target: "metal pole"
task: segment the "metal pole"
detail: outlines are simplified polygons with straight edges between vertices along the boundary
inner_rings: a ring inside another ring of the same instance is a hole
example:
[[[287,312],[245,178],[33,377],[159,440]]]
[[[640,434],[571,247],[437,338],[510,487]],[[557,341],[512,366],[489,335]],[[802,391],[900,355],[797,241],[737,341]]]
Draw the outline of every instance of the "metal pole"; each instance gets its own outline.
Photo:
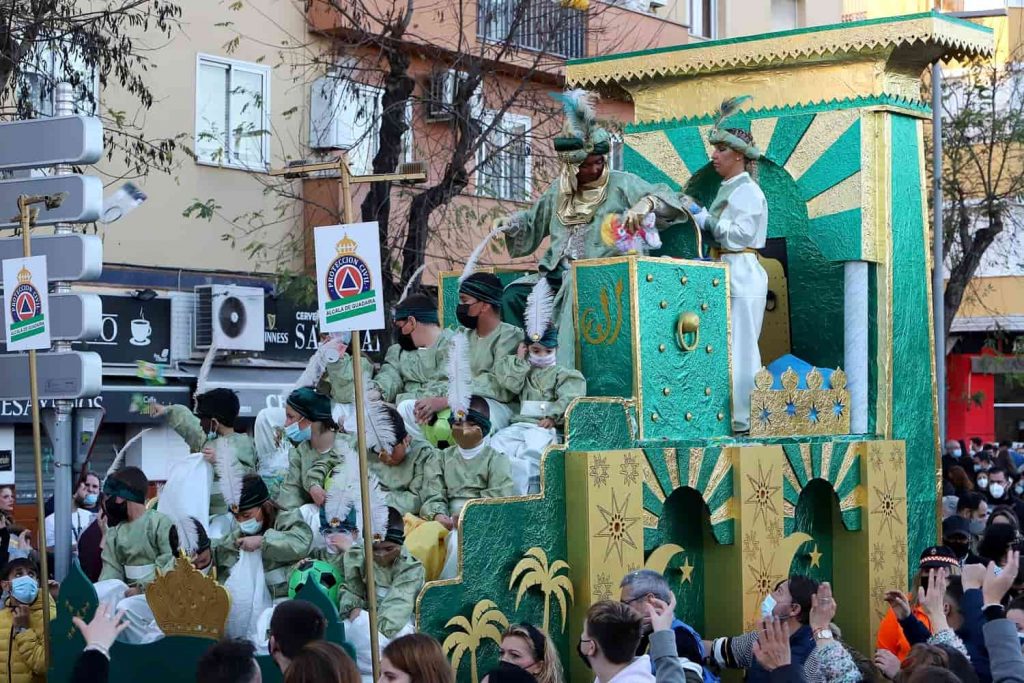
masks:
[[[36,501],[38,525],[37,544],[40,550],[39,554],[41,566],[40,587],[43,611],[44,669],[49,670],[50,635],[49,629],[50,607],[50,598],[48,586],[49,574],[45,535],[45,509],[43,495],[43,486],[40,417],[37,378],[36,350],[28,350],[29,367],[35,477]],[[30,197],[22,195],[18,201],[24,256],[31,257],[31,247],[30,234],[31,220]]]
[[[362,530],[364,550],[364,563],[367,609],[369,620],[370,640],[373,680],[377,681],[380,676],[379,647],[376,591],[372,550],[373,538],[371,523],[364,417],[364,393],[361,360],[361,335],[359,330],[352,330],[352,349],[353,377],[356,411],[356,422],[361,496]],[[354,223],[350,176],[347,160],[347,153],[343,152],[339,164],[344,219],[345,223]]]
[[[72,462],[72,418],[73,402],[59,399],[55,404],[55,419],[47,422],[47,426],[53,425],[53,431],[48,430],[53,450],[54,472],[54,537],[55,579],[62,582],[70,568],[73,541],[71,520],[72,516],[73,475]],[[55,115],[60,116],[74,115],[74,92],[70,83],[62,82],[57,84],[55,96]],[[75,231],[73,223],[58,223],[54,230],[55,234],[69,234]],[[54,282],[54,293],[68,293],[72,290],[69,282]],[[55,176],[69,175],[74,173],[69,165],[57,165],[55,169]],[[57,341],[54,345],[57,352],[71,351],[70,342]]]
[[[940,446],[947,439],[946,424],[947,391],[946,382],[946,351],[944,297],[943,202],[942,189],[943,158],[942,139],[942,89],[943,75],[940,62],[936,61],[931,68],[933,143],[933,222],[932,247],[933,255],[932,292],[935,356],[935,378],[938,401],[938,421]]]

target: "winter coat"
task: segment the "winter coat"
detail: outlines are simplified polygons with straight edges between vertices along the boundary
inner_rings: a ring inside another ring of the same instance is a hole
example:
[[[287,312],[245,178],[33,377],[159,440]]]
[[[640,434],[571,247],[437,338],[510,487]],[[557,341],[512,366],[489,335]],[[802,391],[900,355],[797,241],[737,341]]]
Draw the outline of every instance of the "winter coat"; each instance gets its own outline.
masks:
[[[9,598],[7,603],[0,611],[0,632],[6,635],[0,642],[0,681],[8,681],[12,683],[44,683],[46,675],[43,633],[44,622],[42,608],[43,600],[41,592],[30,606],[30,628],[14,636],[14,613],[11,607],[14,598]],[[50,610],[52,620],[55,616],[55,607],[51,601]]]

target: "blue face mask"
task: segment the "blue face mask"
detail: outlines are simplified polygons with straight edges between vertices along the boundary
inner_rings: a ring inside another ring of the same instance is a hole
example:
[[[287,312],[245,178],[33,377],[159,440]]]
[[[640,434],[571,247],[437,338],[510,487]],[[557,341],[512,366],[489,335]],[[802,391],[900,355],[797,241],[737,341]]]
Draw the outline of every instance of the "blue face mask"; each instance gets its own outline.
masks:
[[[960,458],[962,455],[962,450],[959,448],[952,450],[952,456],[955,458]]]
[[[84,498],[83,502],[86,507],[91,507],[95,506],[98,500],[98,494],[94,493],[89,493]]]
[[[238,523],[239,528],[245,535],[254,535],[259,533],[262,529],[262,522],[256,518],[251,518]]]
[[[776,599],[770,594],[761,602],[760,610],[762,619],[766,619],[773,615],[773,611],[777,605]]]
[[[311,436],[311,424],[304,429],[299,427],[298,421],[290,424],[285,427],[285,437],[295,443],[301,443],[310,440]]]
[[[11,585],[11,594],[18,602],[28,605],[33,604],[38,594],[39,588],[37,580],[30,576],[20,576],[12,580]]]

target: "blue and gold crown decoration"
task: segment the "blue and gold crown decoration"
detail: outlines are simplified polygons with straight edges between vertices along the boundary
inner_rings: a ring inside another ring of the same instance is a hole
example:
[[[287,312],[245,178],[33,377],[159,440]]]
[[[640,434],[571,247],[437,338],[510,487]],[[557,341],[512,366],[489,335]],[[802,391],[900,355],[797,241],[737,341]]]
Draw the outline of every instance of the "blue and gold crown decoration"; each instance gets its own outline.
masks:
[[[812,368],[805,378],[806,388],[800,389],[800,378],[790,366],[781,376],[781,389],[774,388],[775,378],[767,368],[762,368],[755,376],[755,389],[751,393],[751,413],[750,436],[834,435],[850,433],[850,396],[846,386],[846,373],[840,369],[832,371],[827,383],[821,372],[816,368]]]

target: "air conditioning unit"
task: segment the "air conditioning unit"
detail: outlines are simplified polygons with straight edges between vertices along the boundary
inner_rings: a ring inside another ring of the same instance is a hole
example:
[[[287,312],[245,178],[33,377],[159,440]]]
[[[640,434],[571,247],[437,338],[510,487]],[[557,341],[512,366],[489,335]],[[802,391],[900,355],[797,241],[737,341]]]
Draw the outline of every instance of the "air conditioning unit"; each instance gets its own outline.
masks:
[[[429,92],[426,121],[431,122],[451,121],[454,116],[454,109],[458,83],[467,79],[469,75],[459,71],[450,69],[436,72],[430,77]],[[478,85],[469,102],[471,112],[475,117],[482,109],[482,88]]]
[[[262,288],[227,285],[203,285],[195,287],[196,294],[194,351],[206,351],[212,345],[221,350],[264,351],[264,292]]]

